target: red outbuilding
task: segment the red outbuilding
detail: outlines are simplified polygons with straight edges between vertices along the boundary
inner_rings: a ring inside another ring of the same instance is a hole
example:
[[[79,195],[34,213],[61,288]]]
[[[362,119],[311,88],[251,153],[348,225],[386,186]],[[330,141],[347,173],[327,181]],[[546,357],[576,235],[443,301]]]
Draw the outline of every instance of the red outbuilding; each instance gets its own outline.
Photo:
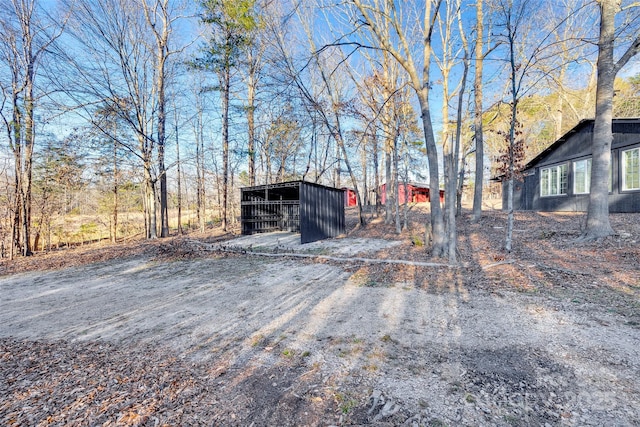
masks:
[[[404,204],[406,200],[409,203],[424,203],[430,201],[430,192],[429,185],[427,184],[412,182],[406,183],[402,182],[398,186],[399,194],[398,198],[399,200],[399,204]],[[381,185],[380,190],[381,204],[386,204],[386,189],[387,187],[386,183]],[[440,203],[444,202],[444,190],[440,190]]]
[[[341,189],[344,190],[344,199],[345,207],[349,207],[356,206],[357,204],[357,200],[356,193],[353,189],[345,187]]]

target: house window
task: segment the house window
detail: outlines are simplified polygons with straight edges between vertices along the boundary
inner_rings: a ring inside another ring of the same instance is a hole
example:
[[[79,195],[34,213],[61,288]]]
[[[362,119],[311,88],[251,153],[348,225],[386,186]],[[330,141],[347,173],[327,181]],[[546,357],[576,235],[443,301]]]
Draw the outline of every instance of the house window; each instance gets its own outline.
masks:
[[[631,190],[640,190],[640,147],[629,150],[622,151],[622,191]]]
[[[567,195],[567,184],[568,180],[567,175],[567,165],[565,164],[555,166],[541,169],[540,182],[540,186],[541,196]]]
[[[574,194],[585,194],[589,193],[590,189],[591,171],[591,158],[588,159],[580,160],[573,163],[574,167]]]

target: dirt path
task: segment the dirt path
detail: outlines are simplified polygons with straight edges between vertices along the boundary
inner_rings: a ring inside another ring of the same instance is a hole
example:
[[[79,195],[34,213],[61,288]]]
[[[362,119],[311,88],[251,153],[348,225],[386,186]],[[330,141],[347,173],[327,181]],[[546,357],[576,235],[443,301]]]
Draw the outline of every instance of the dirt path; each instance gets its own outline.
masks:
[[[0,278],[0,379],[0,424],[46,424],[197,425],[336,425],[341,424],[416,425],[640,425],[640,329],[624,315],[559,296],[475,287],[453,277],[449,285],[429,290],[407,281],[382,286],[347,266],[247,256],[231,256],[162,261],[144,255],[55,271],[26,273]],[[58,405],[44,399],[47,393],[57,396]]]

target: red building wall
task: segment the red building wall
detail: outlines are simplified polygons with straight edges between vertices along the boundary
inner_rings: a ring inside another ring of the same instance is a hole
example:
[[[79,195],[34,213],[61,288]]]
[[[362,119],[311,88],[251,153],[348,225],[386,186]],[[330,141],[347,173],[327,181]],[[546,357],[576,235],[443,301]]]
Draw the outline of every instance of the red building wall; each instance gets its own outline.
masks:
[[[349,207],[356,206],[357,204],[357,199],[355,191],[352,189],[347,188],[343,188],[344,192],[344,197],[345,207]]]
[[[407,197],[409,203],[424,203],[430,201],[429,192],[430,194],[430,188],[419,186],[415,186],[411,184],[400,183],[398,186],[399,192],[399,204],[404,204]],[[386,204],[386,183],[380,186],[381,204]],[[440,190],[440,202],[444,202],[444,190]]]

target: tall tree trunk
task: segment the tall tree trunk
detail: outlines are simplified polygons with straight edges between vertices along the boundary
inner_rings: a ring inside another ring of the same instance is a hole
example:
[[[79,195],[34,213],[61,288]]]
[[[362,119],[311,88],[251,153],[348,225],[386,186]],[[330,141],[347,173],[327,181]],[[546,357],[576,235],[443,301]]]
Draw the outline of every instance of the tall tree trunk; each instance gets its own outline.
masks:
[[[395,179],[393,180],[395,185],[393,185],[395,197],[394,210],[394,221],[396,234],[400,234],[401,232],[400,214],[399,210],[400,180],[398,154],[398,136],[393,141],[393,167]],[[407,183],[405,180],[404,185],[404,191],[406,192]]]
[[[483,72],[483,32],[484,26],[483,19],[483,0],[476,0],[476,32],[475,55],[474,97],[474,136],[476,149],[475,154],[475,175],[472,220],[477,221],[482,217],[482,207],[484,176],[484,153],[483,130],[482,113],[483,115],[483,84],[482,80]]]
[[[247,98],[248,102],[247,111],[248,139],[248,162],[249,186],[255,186],[255,180],[256,176],[255,167],[255,156],[256,152],[255,135],[255,93],[257,84],[254,67],[250,66],[247,88]]]
[[[423,130],[425,137],[425,146],[429,169],[430,207],[431,212],[430,216],[430,220],[432,239],[432,257],[442,257],[448,255],[448,243],[446,238],[443,212],[440,204],[439,189],[438,158],[437,151],[431,118],[428,97],[428,86],[417,92],[420,105]]]
[[[158,164],[159,180],[161,228],[161,237],[169,237],[168,211],[167,178],[165,163],[165,124],[166,120],[165,115],[164,86],[164,79],[162,79],[163,83],[161,85],[161,102],[159,99],[158,126]]]
[[[614,59],[615,27],[616,12],[620,9],[620,0],[599,0],[601,16],[598,47],[596,105],[596,109],[592,145],[592,161],[591,184],[586,227],[580,239],[591,240],[614,234],[609,220],[608,185],[610,173],[609,168],[611,160],[611,144],[613,140],[612,125],[614,81],[618,72],[629,60],[640,52],[640,35],[638,35],[616,63]]]
[[[153,239],[157,238],[157,203],[156,201],[157,197],[155,189],[155,181],[153,178],[151,170],[151,159],[147,158],[144,162],[145,197],[147,208],[147,238]]]
[[[22,252],[24,256],[31,256],[32,250],[30,238],[31,226],[32,190],[32,185],[33,153],[35,142],[34,100],[33,90],[34,66],[32,53],[29,51],[28,55],[29,61],[27,68],[25,86],[25,138],[24,169],[22,182],[23,204],[22,233]]]
[[[466,165],[467,165],[466,160],[466,156],[463,156],[460,164],[458,176],[458,186],[456,194],[456,217],[460,217],[462,213],[462,202],[464,187],[465,177],[466,177],[465,173]]]
[[[115,137],[116,133],[114,131],[113,150],[113,186],[112,190],[114,199],[113,204],[112,220],[113,226],[112,239],[112,243],[117,243],[118,216],[118,185],[119,187],[118,176],[117,141]],[[114,122],[114,126],[117,126]],[[117,127],[115,129],[117,132]]]
[[[558,93],[558,96],[553,114],[555,123],[555,140],[558,140],[563,134],[563,120],[564,116],[563,112],[564,106],[564,99],[562,93]],[[559,92],[563,90],[563,85],[565,78],[566,68],[562,65],[558,79],[561,86]]]
[[[172,20],[169,14],[170,9],[168,0],[157,0],[150,6],[146,0],[142,0],[143,10],[148,24],[156,40],[155,69],[155,77],[154,86],[158,111],[157,122],[157,143],[158,149],[157,154],[158,170],[160,217],[160,237],[169,237],[167,179],[165,161],[166,129],[166,64],[168,57],[173,53],[168,50],[169,37],[171,33],[171,24]]]
[[[182,190],[181,185],[182,181],[181,170],[180,147],[178,130],[177,113],[176,114],[175,132],[176,148],[176,154],[177,176],[177,212],[178,232],[179,236],[183,234],[182,221]]]
[[[165,38],[158,38],[157,57],[156,55],[157,67],[157,78],[156,85],[157,92],[158,114],[157,125],[158,169],[159,179],[161,230],[160,237],[169,237],[168,210],[167,177],[165,163],[166,115],[166,99],[165,95],[166,77],[166,61],[167,57],[166,38],[166,28],[167,24],[165,21]]]
[[[393,220],[393,209],[394,205],[393,190],[394,187],[392,175],[392,154],[393,150],[392,146],[389,142],[388,138],[385,147],[385,218],[385,224],[391,224]]]
[[[607,236],[614,233],[609,220],[609,197],[608,193],[609,169],[611,160],[612,126],[614,83],[616,72],[614,60],[615,16],[619,6],[615,0],[600,0],[601,19],[600,23],[599,48],[597,66],[596,109],[592,143],[592,164],[590,189],[586,228],[582,236],[583,239],[594,239]]]
[[[340,144],[337,140],[337,137],[336,140],[336,166],[334,172],[335,173],[334,178],[334,185],[337,189],[341,187],[341,175],[342,171],[341,170],[342,154],[340,148]]]
[[[379,159],[379,152],[378,139],[375,133],[372,138],[373,150],[373,166],[374,180],[375,202],[375,208],[376,216],[378,215],[380,206],[380,182]]]
[[[228,231],[228,194],[229,164],[229,115],[230,83],[230,69],[228,65],[221,72],[222,104],[222,132],[223,154],[222,190],[222,227],[224,231]]]
[[[510,62],[510,77],[512,101],[511,104],[511,114],[509,134],[509,162],[508,171],[507,200],[507,222],[505,244],[505,250],[509,253],[512,249],[512,237],[514,220],[513,203],[514,176],[515,168],[515,129],[517,121],[517,106],[518,102],[516,85],[517,73],[515,53],[515,46],[514,31],[511,26],[510,20],[507,24],[510,54],[509,58]]]
[[[444,219],[446,236],[448,242],[445,255],[451,263],[456,263],[456,229],[455,216],[457,180],[456,143],[451,132],[449,130],[449,112],[448,106],[449,92],[448,88],[449,70],[445,69],[443,73],[443,97],[444,99],[442,108],[443,120],[443,145],[445,196],[444,205]],[[432,197],[439,197],[439,192],[433,193]]]
[[[368,178],[369,180],[368,171],[368,157],[367,155],[366,144],[361,151],[361,165],[362,173],[363,193],[362,191],[363,206],[369,204],[368,195]],[[348,197],[348,192],[347,195]]]
[[[20,230],[22,205],[21,202],[21,151],[17,145],[18,149],[14,151],[14,160],[15,164],[14,171],[14,190],[13,207],[11,227],[11,238],[10,259],[13,260],[16,255],[21,252],[20,239]]]
[[[196,145],[196,213],[198,225],[201,231],[204,231],[205,226],[206,208],[204,164],[204,145],[203,122],[203,108],[199,97],[196,103],[196,109],[197,109],[195,129]]]
[[[444,173],[445,189],[444,212],[444,218],[446,234],[448,243],[445,255],[451,263],[456,263],[456,220],[455,216],[456,210],[456,196],[458,172],[457,171],[457,164],[455,160],[455,144],[453,135],[447,129],[447,133],[443,133],[443,137],[447,141],[444,145]],[[434,197],[439,197],[439,193],[434,193]]]
[[[469,52],[469,48],[467,39],[463,29],[460,3],[458,3],[457,18],[461,40],[463,47],[463,73],[458,94],[458,104],[457,108],[455,140],[453,151],[453,160],[452,165],[455,169],[452,176],[455,177],[449,188],[451,195],[455,200],[452,203],[452,209],[449,215],[449,221],[452,226],[449,230],[449,261],[453,263],[457,260],[457,235],[456,218],[462,209],[461,205],[463,181],[458,182],[458,178],[463,178],[464,172],[464,162],[460,163],[461,137],[461,133],[463,117],[462,112],[468,74],[470,66]]]

